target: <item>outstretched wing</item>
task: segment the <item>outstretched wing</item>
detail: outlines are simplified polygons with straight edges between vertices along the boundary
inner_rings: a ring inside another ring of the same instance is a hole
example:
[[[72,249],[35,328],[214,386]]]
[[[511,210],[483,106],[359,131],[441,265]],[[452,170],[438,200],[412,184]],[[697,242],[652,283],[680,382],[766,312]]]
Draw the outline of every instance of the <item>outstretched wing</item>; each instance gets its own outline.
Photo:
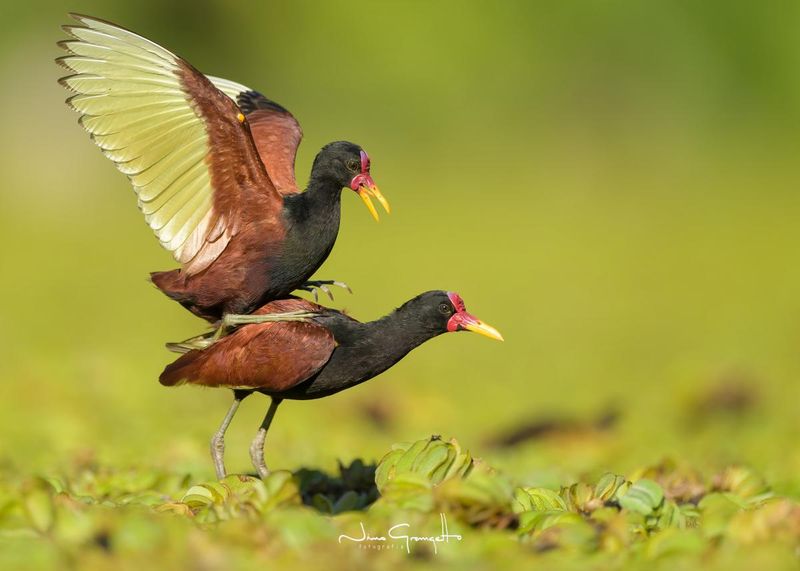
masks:
[[[162,47],[130,31],[99,19],[71,14],[81,25],[63,27],[72,38],[58,44],[70,54],[56,60],[75,74],[60,79],[60,83],[76,93],[66,102],[81,115],[80,122],[103,152],[130,179],[138,198],[139,207],[161,243],[183,265],[186,273],[195,274],[209,266],[222,252],[251,212],[258,212],[259,217],[279,216],[283,198],[276,192],[259,158],[247,125],[237,106],[190,64]]]
[[[260,157],[266,168],[270,178],[281,195],[293,194],[299,192],[295,177],[295,162],[297,150],[303,135],[301,127],[295,118],[288,110],[254,90],[226,79],[208,76],[214,85],[235,101],[246,117]]]
[[[329,359],[336,345],[333,335],[323,326],[308,322],[273,322],[245,325],[205,349],[189,351],[165,368],[160,377],[161,384],[171,386],[187,383],[219,387],[261,389],[271,392],[285,391],[306,380],[322,368]],[[285,299],[269,303],[258,310],[254,314],[281,313],[291,311],[319,311],[324,309],[306,300],[298,299]]]

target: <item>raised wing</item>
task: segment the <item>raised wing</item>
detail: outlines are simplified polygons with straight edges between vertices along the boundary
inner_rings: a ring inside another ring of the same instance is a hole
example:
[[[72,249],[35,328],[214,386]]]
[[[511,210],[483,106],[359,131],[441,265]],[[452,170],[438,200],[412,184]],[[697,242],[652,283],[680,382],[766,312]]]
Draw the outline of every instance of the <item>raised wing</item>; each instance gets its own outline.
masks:
[[[283,107],[254,90],[230,80],[209,76],[209,78],[214,85],[235,101],[246,117],[260,157],[272,181],[280,194],[285,195],[299,192],[295,176],[295,162],[297,150],[303,135],[300,125],[291,113]]]
[[[283,201],[273,186],[259,158],[248,128],[236,105],[190,64],[158,45],[130,31],[99,19],[72,14],[81,25],[63,27],[72,38],[58,44],[70,54],[56,60],[75,74],[60,79],[60,83],[77,94],[66,100],[70,106],[81,114],[80,122],[103,152],[130,180],[137,195],[139,207],[161,243],[183,265],[186,273],[195,274],[209,266],[222,252],[239,229],[244,218],[257,211],[261,217],[278,216]]]
[[[327,363],[336,345],[334,338],[328,329],[314,323],[302,322],[273,322],[243,326],[205,349],[188,352],[166,367],[159,378],[162,385],[172,386],[186,383],[218,387],[264,389],[269,392],[279,392],[287,390],[311,377]],[[268,303],[254,314],[281,313],[291,311],[318,311],[324,309],[306,300],[298,299],[287,299]]]

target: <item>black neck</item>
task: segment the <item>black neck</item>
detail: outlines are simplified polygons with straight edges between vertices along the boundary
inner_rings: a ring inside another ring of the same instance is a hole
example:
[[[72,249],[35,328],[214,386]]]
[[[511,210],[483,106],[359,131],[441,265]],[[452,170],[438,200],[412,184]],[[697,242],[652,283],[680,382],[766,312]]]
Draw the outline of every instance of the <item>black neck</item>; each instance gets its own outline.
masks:
[[[313,172],[311,179],[305,192],[288,196],[284,200],[286,207],[294,221],[299,223],[308,222],[316,223],[320,218],[329,218],[332,212],[339,213],[342,187],[336,182],[328,178],[315,177]],[[336,218],[338,223],[338,215]]]
[[[409,352],[418,346],[441,333],[420,320],[410,308],[403,306],[383,318],[364,324],[366,337],[369,337],[371,346],[380,351],[387,361],[381,364],[385,369],[390,367]]]
[[[277,296],[285,296],[311,277],[324,262],[332,250],[338,234],[341,215],[340,201],[341,195],[341,187],[335,183],[322,180],[316,181],[312,179],[306,192],[285,196],[283,213],[286,230],[286,234],[281,247],[270,254],[278,259],[270,278],[272,300]]]
[[[293,389],[293,398],[317,398],[343,390],[373,378],[391,367],[416,347],[438,335],[443,332],[426,324],[416,316],[413,308],[403,306],[385,317],[371,322],[361,323],[334,312],[320,319],[320,323],[333,332],[338,345],[329,361],[317,376]]]

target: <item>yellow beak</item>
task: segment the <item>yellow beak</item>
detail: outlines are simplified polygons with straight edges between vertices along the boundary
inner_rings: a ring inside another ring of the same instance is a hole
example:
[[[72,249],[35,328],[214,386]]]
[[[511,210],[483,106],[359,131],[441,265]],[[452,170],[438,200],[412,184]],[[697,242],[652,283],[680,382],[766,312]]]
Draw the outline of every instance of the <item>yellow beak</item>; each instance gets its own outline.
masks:
[[[499,341],[504,341],[504,339],[498,330],[491,326],[479,320],[475,320],[474,322],[469,322],[463,325],[464,329],[474,332]]]
[[[363,185],[358,188],[357,192],[375,220],[379,222],[379,215],[372,202],[370,197],[375,197],[382,206],[388,215],[390,212],[390,207],[388,202],[379,190],[377,186],[373,184],[372,186]]]

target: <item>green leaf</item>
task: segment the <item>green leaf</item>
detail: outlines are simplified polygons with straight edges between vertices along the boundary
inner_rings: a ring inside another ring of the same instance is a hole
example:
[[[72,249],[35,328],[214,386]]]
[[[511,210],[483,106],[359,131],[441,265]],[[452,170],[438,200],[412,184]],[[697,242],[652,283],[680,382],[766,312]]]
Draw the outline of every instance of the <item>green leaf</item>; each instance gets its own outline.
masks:
[[[692,504],[680,505],[671,500],[666,500],[662,506],[656,522],[657,529],[678,528],[682,529],[694,526],[699,516],[699,512]]]
[[[579,482],[567,487],[561,489],[560,495],[564,501],[567,510],[572,511],[586,511],[589,503],[593,498],[593,490],[587,483]]]
[[[444,461],[434,468],[429,475],[429,479],[433,482],[438,484],[448,477],[453,470],[455,462],[459,459],[459,450],[457,446],[446,446],[447,456]]]
[[[423,451],[415,462],[413,467],[414,471],[426,477],[435,484],[440,483],[437,481],[433,481],[431,477],[435,470],[441,466],[447,461],[450,448],[444,443],[438,443],[439,445],[433,446]]]
[[[214,503],[214,492],[202,485],[194,485],[183,496],[180,501],[193,509],[200,508]]]
[[[514,493],[514,500],[513,509],[515,513],[521,513],[527,511],[567,511],[567,506],[562,497],[555,491],[545,488],[517,488]]]
[[[426,478],[412,473],[400,474],[388,483],[381,492],[382,495],[386,502],[402,509],[414,509],[422,511],[430,511],[433,506],[433,498],[431,494],[431,490],[432,486]]]
[[[617,475],[610,473],[606,473],[600,478],[595,486],[593,493],[593,497],[604,502],[614,499],[619,495],[625,495],[630,484],[623,476]]]
[[[406,445],[393,445],[393,450],[384,456],[379,463],[375,472],[375,482],[381,494],[389,482],[403,474],[418,474],[434,485],[455,477],[465,477],[470,471],[473,465],[472,456],[467,452],[462,450],[455,439],[446,442],[438,438],[431,437]]]
[[[410,472],[412,471],[412,467],[419,454],[431,443],[430,439],[426,439],[417,441],[410,446],[398,460],[395,466],[395,470],[396,474],[400,474]]]
[[[582,517],[576,513],[559,510],[550,510],[548,511],[531,511],[521,514],[519,522],[518,533],[523,534],[538,532],[542,531],[556,525],[584,523]]]
[[[312,497],[311,504],[319,511],[323,513],[332,514],[334,513],[334,508],[332,503],[330,499],[326,496],[322,494],[318,493]]]
[[[338,514],[345,511],[350,511],[358,509],[362,506],[362,496],[353,490],[347,490],[333,505],[333,513]]]
[[[396,474],[396,465],[398,460],[402,457],[405,452],[405,449],[396,448],[385,455],[380,461],[376,469],[375,478],[375,483],[379,490],[382,490],[386,485]]]
[[[641,514],[646,516],[652,514],[660,506],[664,499],[664,494],[662,488],[654,481],[646,479],[641,479],[631,485],[631,486],[625,494],[619,498],[619,503],[623,509]]]

